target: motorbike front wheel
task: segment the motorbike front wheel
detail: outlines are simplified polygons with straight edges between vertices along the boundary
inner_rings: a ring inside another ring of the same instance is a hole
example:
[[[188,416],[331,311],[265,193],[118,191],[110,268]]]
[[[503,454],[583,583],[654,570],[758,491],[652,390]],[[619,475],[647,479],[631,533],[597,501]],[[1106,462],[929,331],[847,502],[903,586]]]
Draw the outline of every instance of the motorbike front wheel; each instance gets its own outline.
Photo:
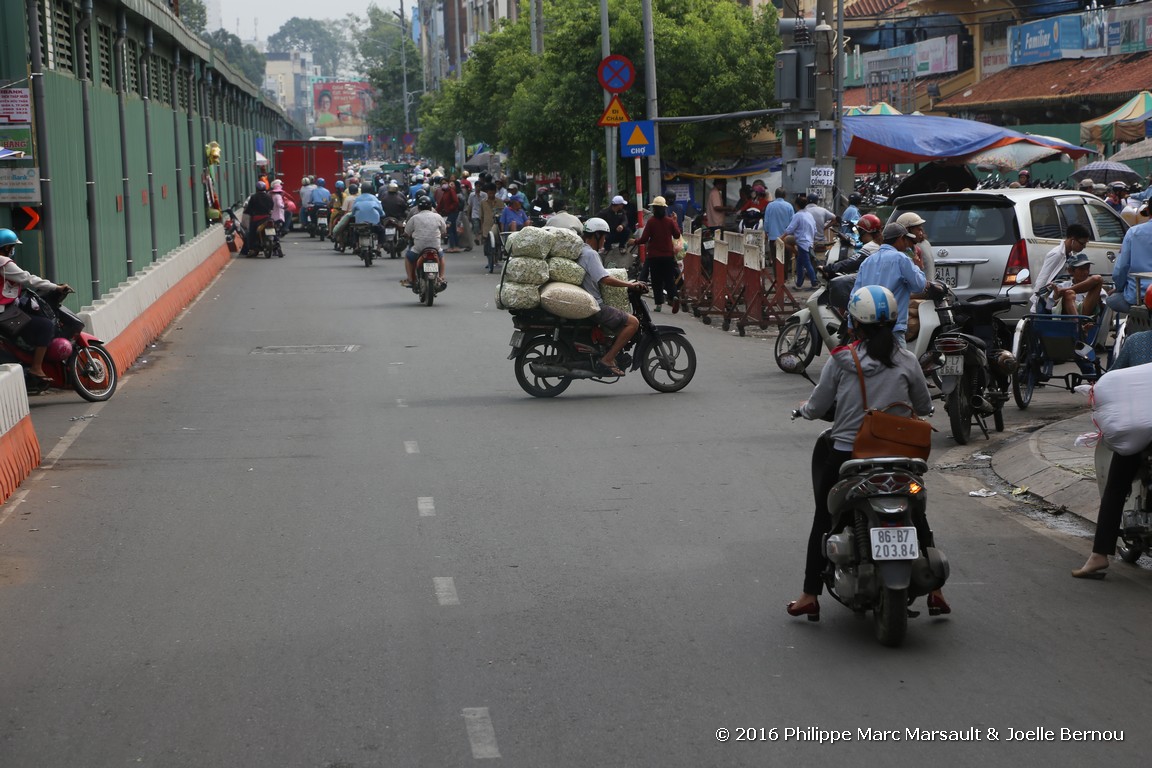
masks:
[[[558,364],[564,360],[563,350],[549,337],[541,336],[527,341],[515,358],[515,376],[518,383],[525,392],[535,397],[543,398],[558,396],[570,386],[572,380],[567,378],[538,376],[530,370],[531,363]]]
[[[781,363],[781,358],[787,354],[795,355],[801,360],[803,369],[808,367],[816,356],[820,342],[819,336],[814,331],[810,323],[801,323],[799,318],[793,317],[788,319],[779,334],[775,344],[775,361],[782,370],[786,370]]]
[[[108,352],[101,346],[92,345],[85,347],[78,347],[67,363],[67,368],[72,387],[81,397],[90,402],[106,401],[114,394],[118,381],[118,374],[114,362]]]
[[[694,349],[685,337],[679,335],[670,334],[658,338],[645,350],[640,369],[645,382],[656,391],[667,393],[676,392],[687,386],[694,376],[696,368],[696,358]]]
[[[1135,564],[1140,558],[1144,551],[1142,547],[1138,544],[1131,543],[1122,537],[1117,545],[1117,553],[1123,562],[1131,564]]]
[[[879,600],[873,611],[875,635],[880,643],[888,647],[897,647],[903,642],[907,629],[907,589],[891,589],[881,586]]]
[[[361,253],[361,257],[366,267],[372,266],[373,258],[373,252],[369,249],[362,249]]]
[[[958,380],[956,386],[948,396],[946,402],[946,410],[949,415],[953,436],[957,443],[964,445],[968,443],[971,435],[972,412],[971,391],[971,383],[969,375],[966,371]]]
[[[1040,379],[1040,369],[1042,365],[1042,354],[1039,342],[1035,337],[1029,325],[1022,332],[1018,350],[1018,368],[1012,375],[1012,387],[1013,397],[1018,407],[1023,410],[1029,406],[1034,391]]]

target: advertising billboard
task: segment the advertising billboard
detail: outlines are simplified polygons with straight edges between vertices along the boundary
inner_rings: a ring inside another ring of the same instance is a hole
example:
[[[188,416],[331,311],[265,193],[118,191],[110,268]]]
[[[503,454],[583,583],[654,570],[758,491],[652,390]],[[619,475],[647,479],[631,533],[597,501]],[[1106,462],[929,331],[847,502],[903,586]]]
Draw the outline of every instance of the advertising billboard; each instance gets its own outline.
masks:
[[[341,126],[365,128],[368,113],[375,107],[375,91],[370,83],[362,81],[332,81],[330,82],[314,82],[313,87],[314,124],[319,133],[324,133],[326,128]]]

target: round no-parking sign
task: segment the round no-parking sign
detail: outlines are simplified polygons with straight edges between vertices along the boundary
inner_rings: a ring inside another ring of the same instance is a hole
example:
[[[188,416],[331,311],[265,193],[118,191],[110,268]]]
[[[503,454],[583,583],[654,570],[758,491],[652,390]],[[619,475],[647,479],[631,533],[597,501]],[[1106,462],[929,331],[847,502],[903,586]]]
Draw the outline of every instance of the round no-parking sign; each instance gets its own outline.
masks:
[[[636,71],[634,65],[627,57],[620,55],[610,55],[602,60],[597,71],[599,83],[608,92],[618,94],[626,91],[631,88],[635,81]]]

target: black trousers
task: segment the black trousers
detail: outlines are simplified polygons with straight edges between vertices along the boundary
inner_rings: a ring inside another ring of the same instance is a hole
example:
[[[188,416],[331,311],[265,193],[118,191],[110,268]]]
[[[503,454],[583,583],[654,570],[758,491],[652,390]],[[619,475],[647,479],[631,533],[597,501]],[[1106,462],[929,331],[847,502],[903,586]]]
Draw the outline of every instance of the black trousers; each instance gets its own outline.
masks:
[[[1140,468],[1143,451],[1130,456],[1114,454],[1110,463],[1106,482],[1098,512],[1097,525],[1093,543],[1093,553],[1111,556],[1115,554],[1122,518],[1124,502],[1130,494],[1132,485]]]
[[[677,273],[675,256],[653,256],[649,255],[646,259],[646,265],[650,273],[651,283],[653,294],[653,299],[656,306],[663,305],[666,293],[669,303],[676,298],[676,277]]]

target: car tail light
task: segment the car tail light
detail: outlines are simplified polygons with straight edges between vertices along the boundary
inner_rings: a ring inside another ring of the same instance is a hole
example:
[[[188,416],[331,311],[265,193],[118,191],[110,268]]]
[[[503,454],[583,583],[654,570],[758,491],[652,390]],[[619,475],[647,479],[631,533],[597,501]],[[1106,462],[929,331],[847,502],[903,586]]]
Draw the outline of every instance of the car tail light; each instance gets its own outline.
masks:
[[[1019,239],[1010,252],[1002,281],[1002,285],[1009,286],[1031,284],[1030,276],[1017,283],[1017,274],[1022,270],[1028,268],[1027,242],[1023,239]]]

